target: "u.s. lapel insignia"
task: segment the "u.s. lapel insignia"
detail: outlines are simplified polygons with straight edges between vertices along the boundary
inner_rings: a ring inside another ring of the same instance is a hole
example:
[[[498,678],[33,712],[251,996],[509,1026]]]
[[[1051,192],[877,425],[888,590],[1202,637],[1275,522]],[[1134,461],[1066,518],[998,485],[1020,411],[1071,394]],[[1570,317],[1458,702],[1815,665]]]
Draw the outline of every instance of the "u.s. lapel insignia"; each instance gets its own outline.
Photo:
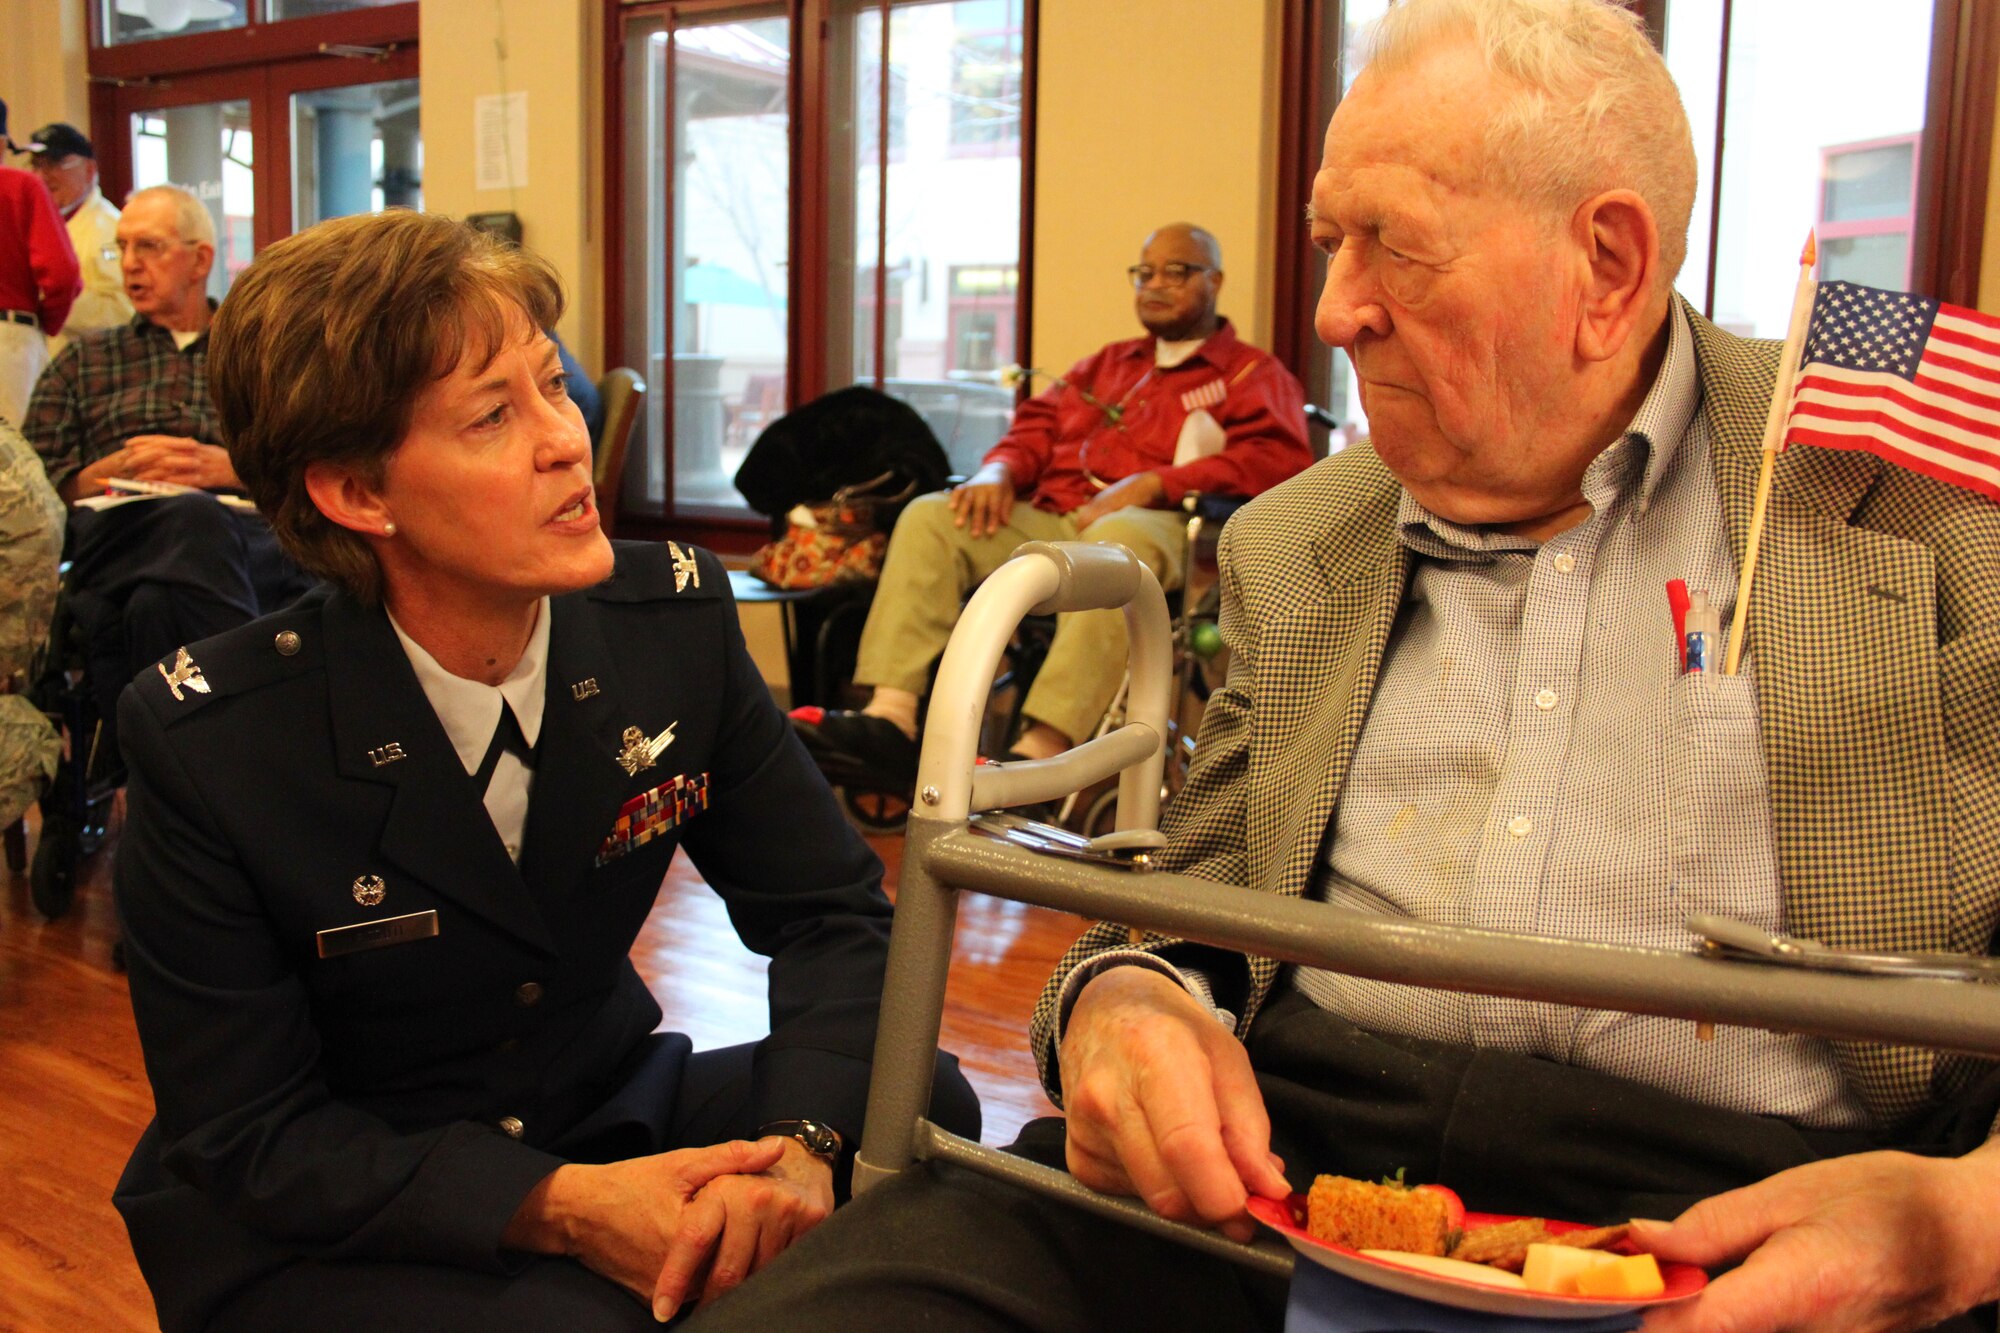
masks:
[[[629,725],[623,732],[621,738],[621,749],[616,760],[629,776],[634,776],[639,772],[654,765],[655,754],[649,740],[641,728]]]
[[[386,884],[383,878],[377,875],[367,874],[356,878],[352,886],[352,894],[356,902],[362,906],[369,907],[380,905],[384,900],[386,895]]]
[[[164,678],[175,700],[184,700],[183,685],[196,692],[205,694],[210,692],[210,686],[203,676],[200,667],[195,664],[187,648],[183,646],[178,648],[171,672],[164,663],[156,664],[156,668]]]
[[[404,759],[408,756],[399,743],[392,741],[382,746],[369,750],[368,755],[373,766],[378,768]]]
[[[593,677],[572,683],[571,687],[573,699],[579,702],[599,694],[600,690],[597,680]]]
[[[698,565],[694,554],[679,547],[677,543],[668,541],[677,594],[683,592],[691,584],[698,589],[699,585]]]

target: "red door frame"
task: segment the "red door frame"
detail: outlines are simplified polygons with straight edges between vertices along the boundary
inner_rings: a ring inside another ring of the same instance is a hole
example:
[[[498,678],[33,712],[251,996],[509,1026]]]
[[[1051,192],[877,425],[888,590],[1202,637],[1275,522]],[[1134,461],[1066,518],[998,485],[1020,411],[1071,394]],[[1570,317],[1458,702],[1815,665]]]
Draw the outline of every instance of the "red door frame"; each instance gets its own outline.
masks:
[[[102,188],[109,199],[122,200],[132,188],[130,114],[232,99],[249,101],[255,165],[253,243],[260,248],[292,233],[290,96],[297,92],[418,77],[418,3],[410,2],[316,17],[250,24],[238,29],[106,46],[93,45],[89,53],[91,134],[97,154]],[[380,59],[330,54],[328,48],[380,48]],[[89,6],[93,42],[102,37],[99,10]]]

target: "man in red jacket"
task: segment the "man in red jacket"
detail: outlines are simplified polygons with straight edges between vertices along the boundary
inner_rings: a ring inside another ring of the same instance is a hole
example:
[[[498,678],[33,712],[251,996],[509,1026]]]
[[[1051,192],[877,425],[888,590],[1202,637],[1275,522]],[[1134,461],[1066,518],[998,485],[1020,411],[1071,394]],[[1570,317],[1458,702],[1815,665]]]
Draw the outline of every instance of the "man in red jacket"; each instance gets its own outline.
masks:
[[[1183,577],[1186,552],[1180,502],[1189,491],[1250,497],[1296,473],[1311,462],[1300,383],[1271,356],[1242,342],[1216,307],[1223,276],[1219,245],[1206,230],[1174,223],[1149,235],[1131,276],[1137,316],[1148,336],[1108,344],[1017,410],[1011,427],[964,486],[912,502],[898,521],[860,645],[855,678],[874,692],[861,712],[798,709],[792,718],[807,746],[828,770],[870,769],[888,786],[907,786],[915,779],[919,701],[931,665],[947,641],[966,591],[1030,540],[1078,540],[1118,542],[1132,549],[1170,589]],[[1046,758],[1089,736],[1115,692],[1128,653],[1121,612],[1065,614],[1024,709],[1030,724],[1013,745],[1018,758]]]
[[[32,173],[0,166],[0,419],[18,427],[36,380],[47,361],[45,335],[58,333],[82,288],[80,270],[68,233],[46,187]],[[0,142],[7,142],[5,103],[0,101]]]

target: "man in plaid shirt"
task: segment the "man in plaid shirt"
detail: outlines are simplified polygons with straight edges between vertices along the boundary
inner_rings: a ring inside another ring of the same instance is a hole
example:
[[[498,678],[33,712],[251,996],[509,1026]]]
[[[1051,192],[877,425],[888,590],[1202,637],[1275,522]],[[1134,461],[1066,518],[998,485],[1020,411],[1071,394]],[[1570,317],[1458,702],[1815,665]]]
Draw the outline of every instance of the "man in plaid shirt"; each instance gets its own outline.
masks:
[[[71,511],[74,609],[90,640],[91,674],[110,725],[117,694],[132,677],[180,646],[214,635],[284,605],[307,585],[254,509],[227,507],[217,495],[240,491],[240,482],[222,446],[206,382],[207,329],[215,306],[205,294],[215,254],[213,221],[207,209],[187,191],[164,185],[133,193],[116,229],[125,289],[137,313],[128,324],[82,336],[58,353],[36,385],[22,430],[40,455],[58,492],[67,504],[102,495],[113,478],[195,488],[186,494]]]

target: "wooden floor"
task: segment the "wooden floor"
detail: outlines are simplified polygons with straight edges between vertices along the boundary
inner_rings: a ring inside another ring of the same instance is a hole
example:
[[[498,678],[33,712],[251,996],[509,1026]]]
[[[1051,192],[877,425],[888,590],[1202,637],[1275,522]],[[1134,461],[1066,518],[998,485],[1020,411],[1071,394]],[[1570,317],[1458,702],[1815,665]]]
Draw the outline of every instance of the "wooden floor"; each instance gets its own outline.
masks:
[[[0,896],[0,1333],[113,1333],[154,1328],[151,1303],[109,1199],[120,1167],[153,1110],[123,977],[110,964],[114,930],[107,878],[114,842],[87,863],[76,906],[62,921],[48,924],[31,908],[25,876],[14,876]],[[1051,1109],[1038,1088],[1023,1034],[1032,1004],[1052,966],[1084,923],[1044,910],[969,895],[961,907],[958,946],[946,1008],[944,1046],[959,1054],[985,1108],[985,1141],[1005,1144],[1022,1122]],[[716,897],[683,861],[677,862],[633,955],[665,1011],[664,1026],[689,1033],[698,1048],[755,1039],[766,1029],[764,961],[741,948]],[[891,887],[900,861],[901,837],[870,838],[889,866]]]

